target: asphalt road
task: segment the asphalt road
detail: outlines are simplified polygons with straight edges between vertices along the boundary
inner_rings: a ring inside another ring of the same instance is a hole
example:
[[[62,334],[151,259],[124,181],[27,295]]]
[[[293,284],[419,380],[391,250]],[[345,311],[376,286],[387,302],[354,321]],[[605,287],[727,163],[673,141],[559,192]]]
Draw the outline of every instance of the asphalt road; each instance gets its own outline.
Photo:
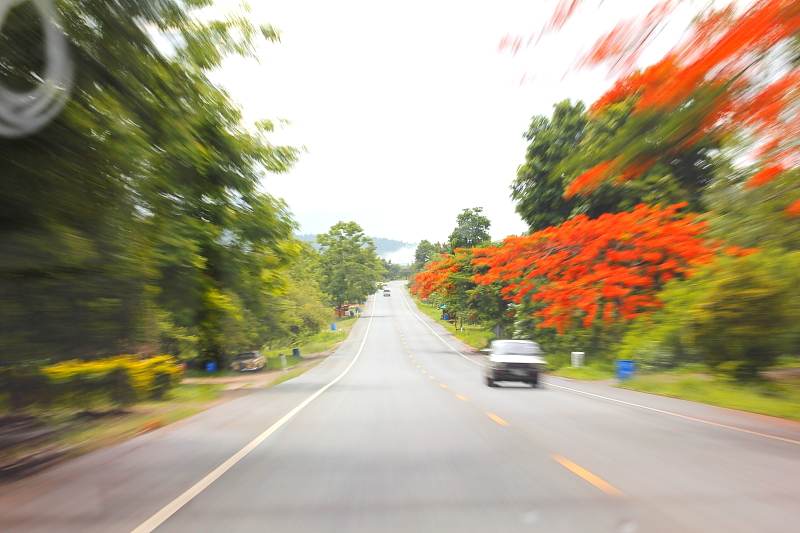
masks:
[[[530,531],[549,532],[797,532],[800,519],[800,424],[596,385],[549,378],[541,389],[515,385],[492,390],[482,384],[481,358],[470,354],[432,321],[416,312],[399,284],[394,283],[392,297],[377,296],[340,350],[300,378],[225,403],[180,423],[60,465],[22,481],[0,486],[0,531],[124,532],[157,530],[165,532],[411,532]]]

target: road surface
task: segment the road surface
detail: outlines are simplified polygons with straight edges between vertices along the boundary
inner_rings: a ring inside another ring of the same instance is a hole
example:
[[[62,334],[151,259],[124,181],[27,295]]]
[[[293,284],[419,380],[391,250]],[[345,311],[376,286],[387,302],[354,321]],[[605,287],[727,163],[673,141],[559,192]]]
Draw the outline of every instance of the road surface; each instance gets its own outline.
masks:
[[[481,382],[481,358],[465,353],[458,342],[416,310],[400,284],[394,282],[392,297],[375,296],[350,336],[336,353],[300,378],[233,400],[177,424],[57,466],[32,477],[0,487],[0,531],[162,532],[473,532],[779,532],[797,530],[800,517],[800,425],[677,400],[553,378],[539,389],[516,385],[492,390]]]

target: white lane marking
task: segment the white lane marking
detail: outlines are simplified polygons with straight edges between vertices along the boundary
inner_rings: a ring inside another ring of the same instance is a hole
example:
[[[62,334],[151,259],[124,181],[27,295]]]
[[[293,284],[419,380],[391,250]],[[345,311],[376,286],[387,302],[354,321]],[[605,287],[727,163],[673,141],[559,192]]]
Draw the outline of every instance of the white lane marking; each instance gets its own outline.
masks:
[[[342,379],[351,369],[358,360],[364,348],[372,322],[373,315],[371,313],[365,333],[357,352],[346,368],[335,378],[299,404],[228,459],[204,477],[133,530],[132,533],[148,533],[153,531],[194,498],[267,439],[271,435],[287,423],[301,411],[326,391]]]
[[[762,437],[800,446],[800,441],[738,427],[680,414],[670,411],[659,409],[583,391],[554,384],[548,380],[546,386],[562,389],[580,394],[650,411],[691,421]],[[416,319],[423,323],[438,338],[450,349],[468,361],[479,366],[485,366],[474,361],[454,348],[443,338],[428,324],[419,317],[411,308],[404,296],[403,301]]]
[[[740,432],[793,444],[800,445],[800,441],[765,433],[763,433],[739,427],[715,422],[678,413],[621,400],[555,384],[547,380],[547,386],[565,390],[584,395],[650,411],[708,425]]]
[[[484,365],[480,363],[475,361],[467,356],[456,349],[451,345],[443,338],[426,322],[412,309],[407,300],[407,298],[405,295],[401,298],[405,305],[409,310],[414,317],[424,325],[443,343],[452,351],[463,358],[471,363],[476,365],[480,367],[484,367]]]

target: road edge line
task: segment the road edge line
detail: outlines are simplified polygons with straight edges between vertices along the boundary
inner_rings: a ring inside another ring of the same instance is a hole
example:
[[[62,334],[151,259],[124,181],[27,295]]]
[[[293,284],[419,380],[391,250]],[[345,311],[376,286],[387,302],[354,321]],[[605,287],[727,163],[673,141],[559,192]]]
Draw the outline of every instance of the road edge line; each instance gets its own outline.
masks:
[[[418,312],[414,311],[408,302],[408,298],[405,293],[402,298],[404,303],[414,317],[424,325],[443,343],[452,351],[469,362],[480,367],[486,366],[473,360],[455,348],[435,331],[427,322],[418,315]]]
[[[291,410],[229,458],[189,488],[134,529],[131,533],[148,533],[152,532],[193,499],[212,484],[257,447],[276,431],[287,423],[306,407],[330,388],[346,376],[358,360],[364,348],[372,322],[374,310],[370,314],[362,341],[353,359],[343,371],[331,381],[322,387]]]
[[[547,386],[570,391],[579,394],[609,401],[654,412],[687,420],[752,435],[762,437],[800,446],[800,441],[788,438],[729,425],[674,412],[625,401],[560,385],[555,384],[547,380]]]

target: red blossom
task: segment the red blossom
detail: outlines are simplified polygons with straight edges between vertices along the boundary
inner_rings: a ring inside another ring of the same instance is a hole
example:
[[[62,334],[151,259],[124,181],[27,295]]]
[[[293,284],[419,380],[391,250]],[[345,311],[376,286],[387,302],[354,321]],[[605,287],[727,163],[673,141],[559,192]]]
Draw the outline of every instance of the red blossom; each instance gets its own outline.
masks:
[[[706,226],[691,215],[681,215],[677,212],[685,205],[678,204],[665,208],[641,205],[629,212],[606,214],[594,219],[579,215],[555,227],[550,227],[527,236],[507,238],[501,246],[473,249],[473,266],[484,273],[472,277],[477,284],[489,284],[499,281],[505,285],[501,293],[509,301],[520,303],[528,297],[545,305],[537,314],[542,320],[539,327],[554,327],[561,332],[578,324],[588,328],[598,317],[608,322],[630,319],[661,306],[656,293],[670,278],[690,276],[693,269],[712,260],[716,247],[701,236]]]
[[[773,165],[765,168],[755,174],[746,182],[745,186],[749,188],[754,188],[759,187],[771,181],[779,174],[785,170],[781,165]]]

